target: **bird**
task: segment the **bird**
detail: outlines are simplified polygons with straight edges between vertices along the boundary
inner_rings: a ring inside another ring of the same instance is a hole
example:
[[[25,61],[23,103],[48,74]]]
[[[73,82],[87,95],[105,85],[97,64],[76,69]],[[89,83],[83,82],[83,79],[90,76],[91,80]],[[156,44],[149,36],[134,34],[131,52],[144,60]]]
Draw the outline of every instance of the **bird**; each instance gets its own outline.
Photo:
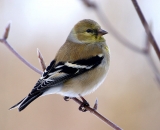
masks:
[[[10,108],[10,110],[16,108],[20,111],[24,110],[30,103],[39,97],[52,94],[59,94],[63,96],[66,101],[69,98],[81,97],[84,103],[81,107],[86,103],[88,105],[82,97],[93,92],[102,84],[106,77],[109,68],[110,60],[110,51],[105,39],[104,35],[108,33],[107,31],[103,30],[99,24],[93,20],[89,19],[84,19],[75,24],[75,25],[69,34],[64,44],[60,48],[55,57],[50,64],[45,70],[42,75],[28,95],[18,103]]]

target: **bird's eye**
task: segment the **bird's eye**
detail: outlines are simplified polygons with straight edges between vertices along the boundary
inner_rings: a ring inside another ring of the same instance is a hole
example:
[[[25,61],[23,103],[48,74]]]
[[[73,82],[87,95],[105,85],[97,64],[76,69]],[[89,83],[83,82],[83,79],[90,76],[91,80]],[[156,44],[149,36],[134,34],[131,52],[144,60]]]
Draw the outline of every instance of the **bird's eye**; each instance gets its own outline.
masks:
[[[93,33],[93,30],[89,29],[87,29],[86,32],[89,33]]]

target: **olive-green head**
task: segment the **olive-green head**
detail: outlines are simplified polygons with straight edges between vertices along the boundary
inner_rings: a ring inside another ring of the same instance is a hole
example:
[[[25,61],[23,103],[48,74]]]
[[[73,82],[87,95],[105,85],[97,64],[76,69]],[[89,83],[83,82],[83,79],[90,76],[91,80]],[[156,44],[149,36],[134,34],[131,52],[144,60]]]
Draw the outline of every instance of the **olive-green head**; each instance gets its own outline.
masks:
[[[106,40],[103,38],[103,34],[104,35],[108,33],[106,31],[101,29],[100,25],[96,22],[92,20],[88,19],[84,19],[84,20],[78,22],[74,27],[71,32],[69,37],[71,38],[69,39],[74,39],[74,43],[75,41],[76,43],[75,39],[76,40],[82,43],[90,43],[103,42]]]

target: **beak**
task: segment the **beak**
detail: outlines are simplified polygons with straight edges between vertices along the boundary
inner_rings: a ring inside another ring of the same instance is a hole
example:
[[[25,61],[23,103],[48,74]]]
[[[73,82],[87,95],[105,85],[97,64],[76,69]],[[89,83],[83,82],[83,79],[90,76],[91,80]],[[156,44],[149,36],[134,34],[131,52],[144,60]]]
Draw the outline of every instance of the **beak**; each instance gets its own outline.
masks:
[[[100,29],[98,31],[99,36],[100,35],[104,35],[108,33],[107,31]]]

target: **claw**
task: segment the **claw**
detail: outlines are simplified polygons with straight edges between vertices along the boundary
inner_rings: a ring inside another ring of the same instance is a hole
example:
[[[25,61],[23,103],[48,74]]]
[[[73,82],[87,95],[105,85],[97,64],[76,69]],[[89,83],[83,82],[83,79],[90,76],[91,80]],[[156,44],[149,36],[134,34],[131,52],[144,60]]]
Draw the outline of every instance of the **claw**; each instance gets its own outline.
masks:
[[[82,103],[79,107],[79,110],[83,112],[86,112],[88,110],[84,107],[88,106],[89,107],[90,106],[88,102],[80,95],[79,95],[83,102]]]
[[[67,101],[69,101],[70,97],[64,96],[64,100]]]
[[[79,110],[83,112],[86,112],[88,110],[84,107],[89,106],[88,101],[87,103],[84,102],[79,106]]]

